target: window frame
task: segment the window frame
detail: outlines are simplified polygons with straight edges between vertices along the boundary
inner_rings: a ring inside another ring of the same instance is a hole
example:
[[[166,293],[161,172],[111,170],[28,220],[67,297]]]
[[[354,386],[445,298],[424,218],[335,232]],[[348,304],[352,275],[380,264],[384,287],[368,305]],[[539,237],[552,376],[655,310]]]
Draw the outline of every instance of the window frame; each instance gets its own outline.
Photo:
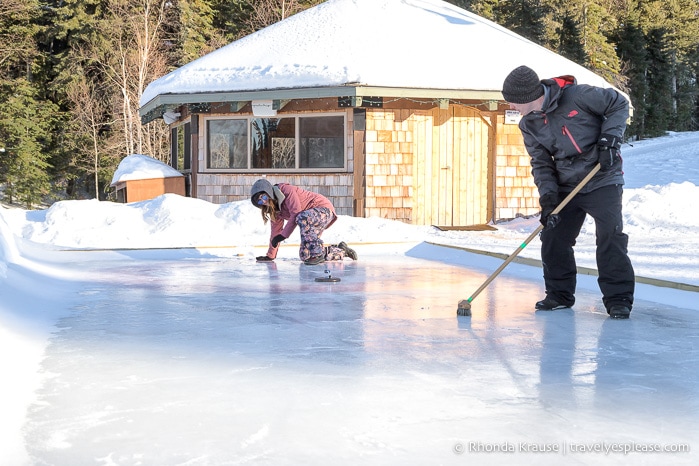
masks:
[[[203,133],[202,137],[203,149],[201,158],[203,162],[201,172],[206,173],[240,173],[244,174],[251,173],[329,173],[346,172],[348,165],[348,137],[347,132],[348,118],[346,112],[329,112],[325,113],[299,113],[279,114],[273,117],[261,117],[253,115],[217,115],[203,116],[201,127]],[[341,167],[319,168],[300,168],[300,149],[301,145],[300,134],[300,119],[307,118],[339,117],[343,117],[343,132],[342,136],[343,146],[343,163]],[[251,122],[260,118],[294,118],[294,125],[295,159],[293,168],[253,168],[252,152],[253,153],[251,140],[252,136]],[[209,133],[209,122],[213,120],[245,120],[247,127],[247,168],[209,168]]]

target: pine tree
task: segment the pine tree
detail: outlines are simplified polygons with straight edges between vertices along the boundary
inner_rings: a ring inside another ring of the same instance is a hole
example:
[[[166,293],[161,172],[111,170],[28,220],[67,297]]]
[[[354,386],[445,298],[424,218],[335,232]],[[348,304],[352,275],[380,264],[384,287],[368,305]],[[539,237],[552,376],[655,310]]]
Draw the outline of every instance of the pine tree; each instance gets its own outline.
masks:
[[[697,123],[694,117],[697,106],[697,79],[696,71],[698,55],[696,38],[699,34],[699,9],[696,0],[634,0],[629,9],[638,13],[638,22],[646,38],[649,64],[646,76],[648,91],[646,104],[649,120],[645,126],[649,134],[658,134],[669,129],[681,130],[688,129],[697,129]]]
[[[692,114],[696,105],[697,95],[696,84],[694,72],[698,58],[697,49],[697,38],[699,34],[699,2],[695,0],[668,0],[665,5],[666,15],[665,27],[667,34],[671,71],[672,69],[671,84],[673,117],[670,126],[671,130],[679,131],[693,129]]]
[[[633,116],[626,132],[626,137],[636,137],[641,138],[645,136],[646,100],[648,92],[648,83],[646,77],[649,64],[646,50],[647,46],[645,37],[639,26],[637,14],[629,16],[617,35],[618,50],[623,72],[628,79],[627,87],[633,108]]]
[[[50,186],[49,160],[52,143],[56,109],[42,94],[42,82],[37,82],[36,77],[42,58],[35,39],[39,31],[36,21],[40,14],[39,3],[35,0],[4,0],[0,5],[0,181],[5,184],[5,195],[10,202],[19,201],[29,208],[41,202],[44,195],[48,194]]]
[[[223,36],[225,41],[230,42],[239,39],[248,33],[247,28],[251,12],[247,0],[211,0],[210,4],[213,12],[212,25]]]
[[[583,5],[581,23],[583,27],[583,43],[587,58],[586,66],[594,72],[605,78],[609,82],[613,84],[619,84],[620,63],[614,45],[608,39],[617,30],[616,19],[612,15],[593,0],[587,0]]]
[[[556,35],[555,50],[561,55],[579,64],[584,64],[586,60],[586,55],[582,43],[582,35],[579,24],[570,12],[566,11],[563,16],[559,26],[556,30]]]
[[[3,89],[4,98],[0,107],[0,140],[3,144],[0,160],[0,181],[6,184],[6,195],[10,202],[19,201],[28,208],[41,203],[43,196],[49,194],[50,188],[49,167],[49,150],[52,140],[52,129],[57,109],[50,102],[38,100],[38,92],[31,82],[23,78],[12,80],[12,92]]]
[[[645,101],[647,112],[644,125],[645,133],[652,138],[663,134],[669,128],[669,124],[672,118],[672,105],[673,101],[671,89],[672,73],[670,65],[671,59],[668,53],[667,40],[667,33],[664,29],[658,28],[649,32],[647,49],[649,57],[649,65],[647,69],[648,93]]]
[[[546,14],[546,9],[541,0],[514,0],[498,3],[494,8],[495,16],[497,23],[509,29],[538,44],[544,44],[546,40],[544,21]]]
[[[214,17],[216,12],[212,6],[212,0],[174,0],[164,9],[163,28],[163,36],[168,42],[168,62],[177,67],[184,65],[226,44],[223,34],[214,27]]]

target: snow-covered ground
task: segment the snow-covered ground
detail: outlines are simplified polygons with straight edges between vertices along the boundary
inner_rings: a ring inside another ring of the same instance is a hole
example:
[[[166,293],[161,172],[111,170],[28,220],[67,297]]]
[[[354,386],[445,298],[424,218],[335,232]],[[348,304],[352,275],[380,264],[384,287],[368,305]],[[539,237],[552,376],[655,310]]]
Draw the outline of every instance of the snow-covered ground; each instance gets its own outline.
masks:
[[[0,465],[151,464],[524,464],[696,464],[699,415],[699,302],[696,292],[639,284],[631,320],[619,322],[607,319],[593,276],[580,276],[575,310],[535,314],[532,304],[542,296],[541,270],[513,262],[473,303],[473,317],[456,318],[456,303],[471,294],[502,260],[432,243],[510,254],[537,225],[536,217],[499,224],[496,231],[448,232],[378,219],[341,218],[324,235],[326,242],[346,241],[358,250],[360,260],[329,264],[331,272],[343,281],[333,284],[314,282],[325,268],[302,266],[296,255],[298,236],[290,237],[274,264],[257,264],[253,258],[264,250],[269,234],[255,208],[247,201],[218,205],[170,195],[126,205],[94,201],[64,201],[40,211],[0,208],[0,452]],[[627,183],[624,206],[631,259],[639,276],[699,286],[697,197],[699,133],[680,133],[623,147]],[[580,266],[594,267],[594,225],[587,223],[575,250]],[[537,239],[520,255],[538,259]],[[677,449],[691,447],[691,453],[647,452],[652,448]],[[531,453],[536,448],[555,450],[548,453]],[[611,450],[636,449],[626,454]]]

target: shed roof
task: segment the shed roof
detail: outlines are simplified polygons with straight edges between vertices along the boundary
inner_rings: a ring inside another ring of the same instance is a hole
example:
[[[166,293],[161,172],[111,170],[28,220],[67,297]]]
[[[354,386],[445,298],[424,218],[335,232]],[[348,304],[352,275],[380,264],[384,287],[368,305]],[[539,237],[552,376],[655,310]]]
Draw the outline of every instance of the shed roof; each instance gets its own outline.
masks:
[[[166,164],[156,159],[140,154],[132,154],[121,160],[118,167],[113,176],[110,186],[115,186],[121,182],[136,180],[153,179],[176,177],[183,177],[180,172]]]
[[[140,102],[142,115],[159,107],[182,103],[314,97],[383,95],[491,99],[502,99],[501,86],[508,73],[517,66],[525,64],[535,69],[542,78],[567,74],[576,76],[578,82],[611,87],[604,79],[581,66],[498,25],[477,15],[440,0],[329,0],[229,44],[171,72],[147,85]]]

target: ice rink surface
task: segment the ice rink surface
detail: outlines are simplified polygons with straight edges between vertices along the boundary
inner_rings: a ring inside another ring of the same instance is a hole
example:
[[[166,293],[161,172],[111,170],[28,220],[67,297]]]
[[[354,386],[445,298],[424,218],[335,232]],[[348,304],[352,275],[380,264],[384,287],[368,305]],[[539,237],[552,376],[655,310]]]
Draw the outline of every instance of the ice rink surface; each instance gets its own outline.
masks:
[[[543,297],[541,270],[513,263],[472,303],[472,317],[456,317],[457,302],[470,296],[500,262],[468,268],[434,259],[437,248],[422,244],[401,255],[379,246],[358,246],[359,260],[325,264],[339,283],[319,283],[326,266],[307,266],[292,258],[257,264],[249,257],[220,258],[185,254],[178,258],[123,252],[124,259],[95,260],[100,253],[85,253],[66,267],[82,271],[70,314],[60,320],[41,364],[42,383],[22,431],[31,457],[37,465],[255,465],[698,464],[699,439],[699,320],[695,311],[637,299],[630,321],[609,320],[595,286],[579,287],[575,309],[533,312],[533,304]]]

